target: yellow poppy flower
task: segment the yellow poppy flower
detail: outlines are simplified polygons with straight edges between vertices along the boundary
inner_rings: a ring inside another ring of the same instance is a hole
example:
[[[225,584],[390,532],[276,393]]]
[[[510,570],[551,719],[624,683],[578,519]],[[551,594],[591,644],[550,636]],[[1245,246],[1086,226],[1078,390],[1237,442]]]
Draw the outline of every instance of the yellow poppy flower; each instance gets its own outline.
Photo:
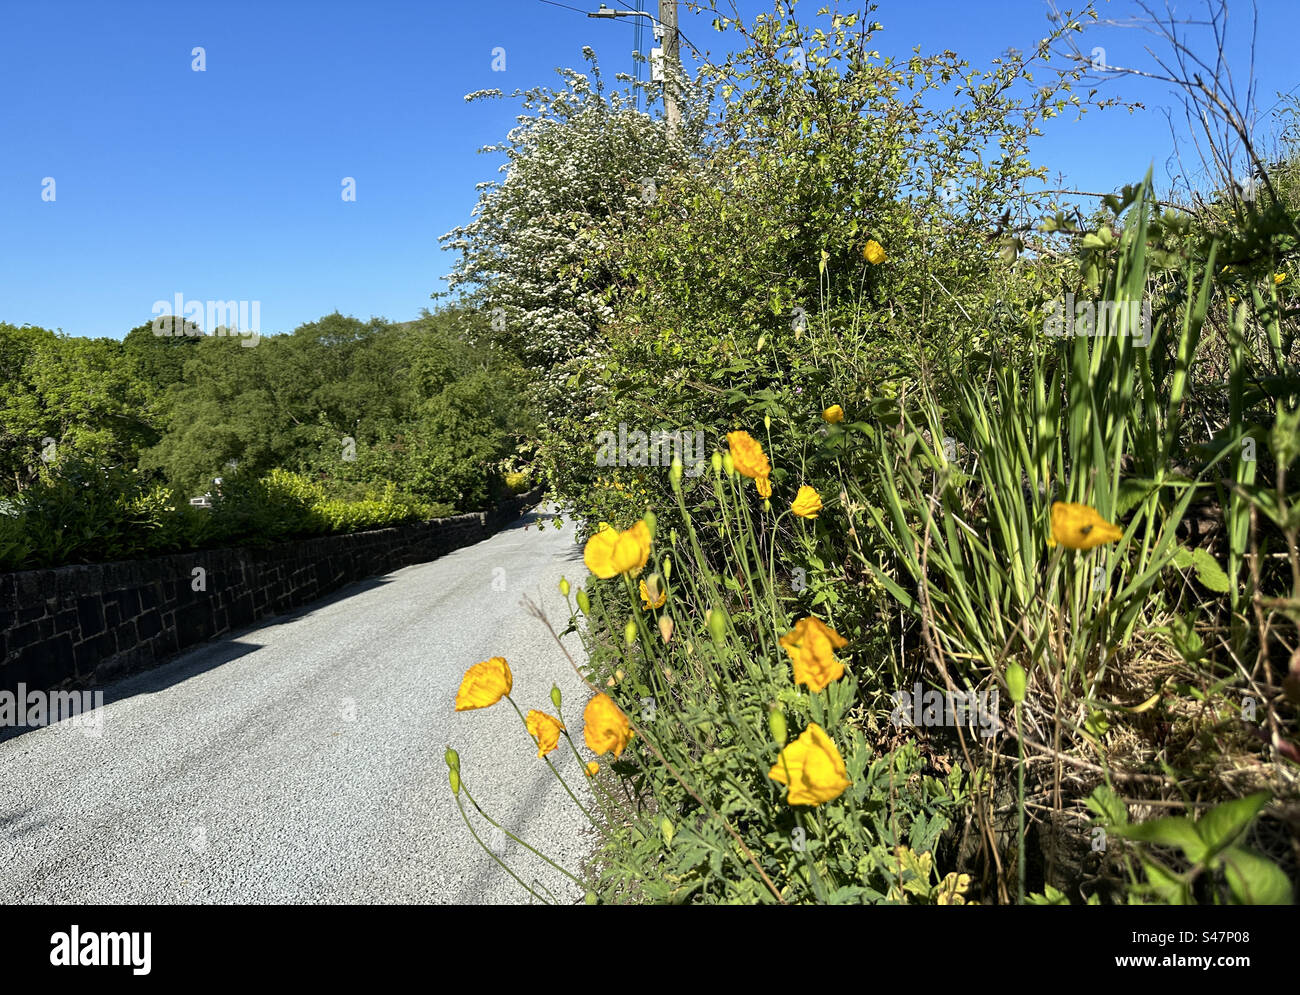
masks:
[[[607,694],[601,693],[590,699],[584,711],[584,738],[588,747],[598,755],[612,751],[616,757],[620,756],[634,735],[626,716]]]
[[[823,506],[818,492],[812,487],[808,485],[801,485],[796,497],[791,506],[792,511],[800,517],[815,519]]]
[[[822,418],[829,423],[839,423],[844,421],[845,415],[842,407],[837,403],[825,409],[822,413]]]
[[[1051,511],[1052,530],[1049,546],[1060,544],[1073,550],[1088,550],[1102,544],[1117,541],[1123,536],[1123,530],[1117,526],[1108,522],[1091,506],[1073,503],[1054,502]]]
[[[567,728],[556,719],[542,712],[535,710],[530,710],[526,718],[526,727],[538,744],[538,758],[543,758],[558,747],[559,733]]]
[[[869,240],[863,250],[863,254],[867,261],[874,265],[882,263],[888,258],[882,246],[876,240]]]
[[[644,567],[648,559],[651,541],[650,532],[644,521],[639,521],[626,531],[620,532],[604,522],[600,523],[599,531],[587,541],[584,551],[584,562],[590,571],[598,577],[606,579]]]
[[[1279,285],[1283,283],[1287,278],[1287,274],[1283,273],[1278,273],[1273,276],[1273,281],[1275,285]]]
[[[807,685],[811,691],[817,692],[844,675],[844,665],[833,655],[833,650],[847,646],[847,640],[820,620],[813,617],[807,617],[797,622],[794,629],[782,636],[779,641],[791,659],[795,683]]]
[[[769,476],[764,475],[754,478],[758,494],[762,499],[767,500],[771,498],[772,490]]]
[[[594,761],[586,763],[584,770],[587,777],[593,777],[598,771],[600,765]]]
[[[798,739],[786,746],[769,772],[769,778],[788,786],[786,801],[793,805],[818,805],[833,800],[852,784],[847,778],[847,772],[843,759],[832,741],[816,723],[811,723]]]
[[[460,711],[488,707],[495,704],[512,690],[512,673],[504,657],[494,657],[489,660],[473,665],[465,674],[455,699],[455,710]]]
[[[762,448],[761,444],[744,431],[736,431],[727,433],[731,456],[736,470],[743,475],[753,478],[757,478],[770,476],[771,468],[767,457]]]
[[[663,606],[666,601],[666,591],[657,585],[657,597],[652,597],[646,581],[642,580],[639,587],[644,609],[649,610],[656,609]]]

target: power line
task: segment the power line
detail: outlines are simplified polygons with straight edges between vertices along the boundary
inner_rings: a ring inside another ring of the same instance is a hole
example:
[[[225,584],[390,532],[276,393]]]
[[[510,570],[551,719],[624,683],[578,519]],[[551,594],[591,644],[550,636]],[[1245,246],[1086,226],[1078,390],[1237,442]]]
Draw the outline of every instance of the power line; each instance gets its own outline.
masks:
[[[585,15],[587,12],[581,9],[569,6],[565,4],[556,2],[556,0],[538,0],[541,2]]]

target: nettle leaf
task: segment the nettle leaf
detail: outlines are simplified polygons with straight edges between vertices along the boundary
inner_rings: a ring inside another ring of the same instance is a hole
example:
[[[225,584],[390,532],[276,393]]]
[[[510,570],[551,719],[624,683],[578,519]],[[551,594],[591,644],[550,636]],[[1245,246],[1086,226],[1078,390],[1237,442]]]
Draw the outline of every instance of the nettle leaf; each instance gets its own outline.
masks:
[[[1284,872],[1274,863],[1261,855],[1242,847],[1230,847],[1219,856],[1231,894],[1237,904],[1264,905],[1291,905],[1293,899],[1291,883]]]
[[[1165,902],[1172,905],[1182,905],[1189,904],[1190,896],[1186,883],[1179,877],[1160,865],[1142,858],[1141,863],[1147,875],[1148,889]]]
[[[1111,827],[1111,831],[1127,839],[1180,849],[1191,863],[1199,863],[1206,856],[1207,848],[1194,823],[1185,817],[1168,817],[1135,824]]]
[[[1140,478],[1128,478],[1121,481],[1115,501],[1113,515],[1117,518],[1123,517],[1142,501],[1150,495],[1157,485],[1154,480]]]
[[[1231,588],[1231,583],[1226,573],[1208,550],[1202,548],[1192,549],[1183,548],[1176,553],[1173,560],[1174,566],[1180,569],[1192,569],[1201,585],[1217,593],[1227,593]]]
[[[1207,812],[1196,825],[1197,831],[1207,847],[1211,856],[1235,842],[1259,812],[1268,804],[1272,796],[1268,791],[1261,791],[1219,805]]]
[[[1128,815],[1126,806],[1112,788],[1106,785],[1099,785],[1085,801],[1088,809],[1094,813],[1102,823],[1108,826],[1123,826],[1128,824]]]

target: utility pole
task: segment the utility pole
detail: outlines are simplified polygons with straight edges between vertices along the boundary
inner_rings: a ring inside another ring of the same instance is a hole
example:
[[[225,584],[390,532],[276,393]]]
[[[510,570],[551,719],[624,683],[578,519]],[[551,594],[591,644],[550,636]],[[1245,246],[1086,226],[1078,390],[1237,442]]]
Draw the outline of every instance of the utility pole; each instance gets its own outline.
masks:
[[[659,20],[663,28],[664,36],[662,41],[663,51],[665,118],[670,138],[675,137],[680,125],[680,112],[678,86],[682,71],[680,59],[680,45],[678,22],[677,0],[659,0]]]
[[[681,116],[679,87],[682,76],[678,23],[677,0],[658,0],[658,18],[645,11],[611,9],[602,3],[598,11],[587,13],[588,18],[613,18],[633,16],[647,17],[651,19],[656,40],[660,46],[652,55],[652,66],[658,60],[659,69],[651,76],[656,79],[661,74],[664,87],[665,119],[669,136],[674,137],[679,129]]]

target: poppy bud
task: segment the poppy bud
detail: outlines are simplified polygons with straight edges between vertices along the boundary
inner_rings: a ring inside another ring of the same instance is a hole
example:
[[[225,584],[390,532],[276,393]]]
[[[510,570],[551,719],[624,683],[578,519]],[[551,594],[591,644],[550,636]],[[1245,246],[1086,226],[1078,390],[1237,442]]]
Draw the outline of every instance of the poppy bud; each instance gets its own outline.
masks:
[[[1026,689],[1026,675],[1024,669],[1018,664],[1013,662],[1006,667],[1005,677],[1007,688],[1014,704],[1018,704],[1024,701]]]
[[[590,615],[589,599],[584,589],[579,589],[576,595],[576,599],[579,609],[586,615]]]
[[[711,459],[711,464],[715,473],[715,475],[721,472],[723,464],[723,458],[721,452],[715,452]]]
[[[445,760],[450,770],[459,770],[459,756],[457,751],[449,747],[445,750]]]
[[[562,708],[562,695],[560,690],[557,685],[553,685],[550,695],[553,704],[557,711]]]
[[[662,639],[666,643],[670,642],[674,627],[672,620],[669,616],[664,615],[659,618],[658,624]]]
[[[567,598],[570,592],[570,585],[566,578],[562,578],[559,584],[560,593]]]
[[[777,744],[783,746],[787,742],[788,730],[786,719],[780,707],[773,707],[769,712],[769,729],[774,740]]]
[[[728,476],[734,476],[735,472],[735,464],[732,456],[729,452],[723,455],[722,460],[723,466]]]
[[[663,561],[663,576],[665,581],[671,579],[672,565],[671,557],[665,557]]]
[[[630,619],[625,627],[624,635],[626,644],[630,646],[635,643],[637,636],[637,627],[635,621]]]
[[[713,609],[709,615],[707,623],[711,636],[716,644],[720,644],[725,640],[726,632],[726,619],[723,613],[720,609]]]
[[[683,473],[683,465],[679,456],[674,456],[670,468],[669,476],[671,485],[674,492],[679,492],[680,490]]]
[[[643,519],[652,537],[653,537],[657,520],[655,514],[651,511],[647,510],[644,515]]]
[[[454,795],[458,796],[461,786],[459,770],[454,768],[449,771],[449,782]]]

